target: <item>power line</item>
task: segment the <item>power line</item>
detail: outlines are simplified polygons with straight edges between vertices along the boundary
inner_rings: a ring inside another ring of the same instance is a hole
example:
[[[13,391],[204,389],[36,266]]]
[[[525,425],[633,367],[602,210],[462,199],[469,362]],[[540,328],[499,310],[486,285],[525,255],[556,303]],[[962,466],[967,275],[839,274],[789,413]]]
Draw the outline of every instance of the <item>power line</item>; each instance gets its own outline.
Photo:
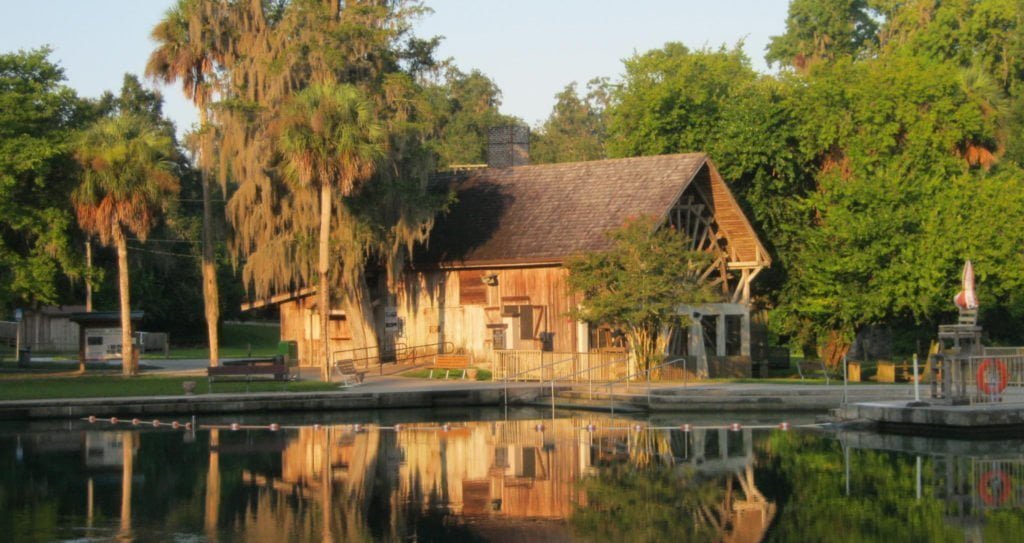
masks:
[[[145,240],[138,238],[126,238],[131,241],[136,241],[145,243],[147,242],[170,243],[178,243],[199,244],[203,243],[199,240],[193,240],[171,239],[160,239],[148,238]]]
[[[142,252],[166,256],[181,257],[185,258],[200,259],[201,257],[197,255],[178,253],[174,253],[163,251],[152,250],[129,246],[128,249],[134,251],[138,252]]]

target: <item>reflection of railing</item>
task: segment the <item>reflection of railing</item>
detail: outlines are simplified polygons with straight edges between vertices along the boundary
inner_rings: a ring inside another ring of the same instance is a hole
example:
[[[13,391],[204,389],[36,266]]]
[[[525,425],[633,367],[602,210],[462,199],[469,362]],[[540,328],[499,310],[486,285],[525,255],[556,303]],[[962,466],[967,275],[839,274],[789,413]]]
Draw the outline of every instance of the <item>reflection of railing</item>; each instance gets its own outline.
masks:
[[[1019,507],[1024,504],[1024,487],[1019,484],[1024,478],[1024,466],[1020,459],[972,459],[971,466],[972,477],[975,482],[971,487],[974,508],[985,509]]]

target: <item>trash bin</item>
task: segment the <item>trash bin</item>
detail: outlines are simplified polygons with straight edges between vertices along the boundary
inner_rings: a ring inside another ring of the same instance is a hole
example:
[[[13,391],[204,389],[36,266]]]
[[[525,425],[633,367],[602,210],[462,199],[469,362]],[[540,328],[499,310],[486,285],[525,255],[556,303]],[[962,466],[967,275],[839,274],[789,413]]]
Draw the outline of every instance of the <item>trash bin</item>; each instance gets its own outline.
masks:
[[[28,348],[18,349],[17,363],[19,367],[28,367],[31,360],[31,349]]]
[[[298,346],[296,341],[280,341],[278,345],[277,354],[283,356],[285,364],[290,367],[295,367],[298,363]]]

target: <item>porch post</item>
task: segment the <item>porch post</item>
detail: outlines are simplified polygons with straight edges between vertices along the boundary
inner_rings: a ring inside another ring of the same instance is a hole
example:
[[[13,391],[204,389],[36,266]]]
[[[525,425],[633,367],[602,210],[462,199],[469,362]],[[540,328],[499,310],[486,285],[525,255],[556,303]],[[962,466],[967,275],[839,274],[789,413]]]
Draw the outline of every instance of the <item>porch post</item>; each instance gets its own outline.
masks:
[[[745,308],[744,312],[741,315],[741,355],[747,357],[751,357],[751,333],[750,324],[751,326],[749,308]]]
[[[726,316],[723,311],[716,316],[716,356],[726,356]]]

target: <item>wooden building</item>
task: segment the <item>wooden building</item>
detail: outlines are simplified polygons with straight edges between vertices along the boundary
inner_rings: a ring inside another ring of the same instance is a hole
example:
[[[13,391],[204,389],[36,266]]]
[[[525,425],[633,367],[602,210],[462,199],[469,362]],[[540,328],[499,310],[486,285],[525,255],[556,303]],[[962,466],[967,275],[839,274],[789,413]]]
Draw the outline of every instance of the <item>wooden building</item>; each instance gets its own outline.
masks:
[[[492,156],[504,157],[505,162],[438,176],[437,184],[453,189],[458,199],[448,214],[438,219],[426,249],[416,254],[394,293],[384,291],[382,280],[373,285],[377,327],[383,350],[396,345],[405,347],[432,345],[472,354],[477,365],[491,365],[507,373],[549,353],[572,353],[576,356],[616,350],[621,340],[615,331],[572,320],[567,314],[582,301],[567,288],[565,261],[572,255],[609,248],[608,233],[632,218],[650,215],[687,234],[694,246],[715,256],[703,277],[721,290],[723,302],[679,309],[694,317],[690,329],[673,332],[672,350],[676,354],[687,354],[701,360],[706,368],[708,357],[750,356],[750,282],[771,262],[768,255],[712,161],[705,154],[694,153],[541,165],[522,165],[525,141],[514,132],[508,142],[491,146]],[[312,364],[321,335],[311,289],[270,299],[281,306],[282,339],[298,341],[301,364]],[[343,313],[332,309],[331,352],[351,347]]]

